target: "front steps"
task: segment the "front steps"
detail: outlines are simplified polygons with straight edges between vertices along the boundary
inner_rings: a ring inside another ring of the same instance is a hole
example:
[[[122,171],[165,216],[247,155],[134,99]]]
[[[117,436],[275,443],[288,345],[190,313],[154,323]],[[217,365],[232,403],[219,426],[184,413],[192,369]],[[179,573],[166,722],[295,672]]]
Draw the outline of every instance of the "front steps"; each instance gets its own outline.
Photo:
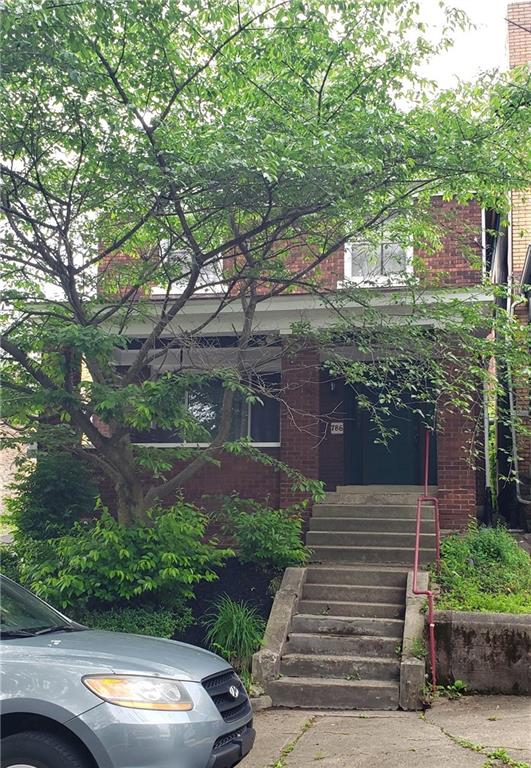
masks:
[[[313,549],[312,561],[324,563],[412,565],[415,539],[416,502],[423,489],[412,486],[339,486],[336,492],[328,493],[323,503],[314,505],[306,543]],[[430,508],[424,508],[422,515],[423,522],[421,532],[421,564],[426,565],[435,559],[435,544],[433,514]],[[433,486],[428,492],[435,493]]]
[[[287,641],[284,646],[280,663],[280,677],[267,685],[274,706],[313,708],[393,710],[398,708],[399,695],[400,651],[403,636],[407,571],[411,570],[413,561],[416,501],[423,489],[412,487],[346,487],[329,494],[324,502],[314,506],[307,539],[313,554],[296,611],[292,618]],[[421,563],[430,563],[435,557],[434,528],[431,513],[427,509],[423,513]]]

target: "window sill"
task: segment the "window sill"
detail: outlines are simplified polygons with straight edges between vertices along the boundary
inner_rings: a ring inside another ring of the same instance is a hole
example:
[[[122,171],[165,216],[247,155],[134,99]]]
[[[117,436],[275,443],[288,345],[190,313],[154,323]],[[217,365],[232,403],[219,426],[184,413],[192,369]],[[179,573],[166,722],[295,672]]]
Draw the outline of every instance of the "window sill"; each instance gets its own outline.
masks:
[[[145,447],[168,448],[208,448],[211,443],[181,443],[159,442],[134,442],[131,444]],[[249,445],[255,448],[277,448],[281,446],[281,442],[250,442]]]
[[[364,287],[368,289],[375,288],[397,288],[404,287],[410,283],[413,275],[409,273],[407,275],[387,276],[378,276],[370,278],[360,277],[355,277],[345,278],[337,282],[337,288],[342,289],[354,286]]]

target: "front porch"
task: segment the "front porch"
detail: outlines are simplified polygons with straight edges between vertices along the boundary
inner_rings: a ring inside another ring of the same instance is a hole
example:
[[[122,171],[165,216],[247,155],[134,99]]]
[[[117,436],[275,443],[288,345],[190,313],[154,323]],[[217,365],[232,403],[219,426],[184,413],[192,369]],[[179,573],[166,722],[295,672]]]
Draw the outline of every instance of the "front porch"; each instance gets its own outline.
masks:
[[[341,379],[332,377],[322,366],[318,354],[314,353],[313,367],[310,363],[311,351],[306,349],[303,362],[293,359],[283,360],[282,383],[286,383],[285,397],[288,401],[281,410],[281,436],[280,457],[293,466],[322,481],[328,493],[347,492],[347,486],[356,486],[356,493],[366,487],[365,501],[370,507],[381,490],[387,493],[409,485],[417,500],[417,488],[424,483],[424,462],[425,428],[419,413],[420,402],[413,408],[391,407],[384,419],[386,427],[394,431],[394,435],[384,445],[368,410],[361,408],[354,390]],[[436,489],[440,504],[442,527],[450,529],[464,526],[471,519],[481,515],[484,495],[484,468],[471,458],[483,453],[476,427],[481,421],[482,402],[478,394],[476,413],[463,414],[441,400],[438,404],[436,414],[430,414],[438,429],[431,434],[428,483]],[[429,406],[421,410],[429,415]],[[289,499],[281,494],[282,503]]]

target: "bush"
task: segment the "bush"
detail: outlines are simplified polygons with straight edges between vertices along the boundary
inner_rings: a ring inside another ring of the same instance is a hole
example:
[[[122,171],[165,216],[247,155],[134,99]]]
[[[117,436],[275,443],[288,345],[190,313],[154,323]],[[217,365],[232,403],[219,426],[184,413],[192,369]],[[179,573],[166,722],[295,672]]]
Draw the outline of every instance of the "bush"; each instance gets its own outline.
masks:
[[[265,630],[265,621],[260,617],[255,609],[242,602],[236,602],[226,595],[219,599],[212,611],[204,617],[203,624],[207,629],[205,638],[211,649],[225,658],[241,674],[245,682],[249,682],[252,654],[260,648]]]
[[[187,599],[193,597],[193,584],[203,580],[212,580],[216,578],[213,568],[221,564],[230,551],[217,548],[214,541],[204,541],[206,518],[194,507],[181,503],[168,510],[153,510],[151,514],[152,525],[126,527],[120,524],[104,509],[99,519],[83,524],[78,522],[69,535],[41,542],[20,539],[21,554],[19,567],[22,581],[38,595],[60,608],[81,610],[85,607],[108,605],[120,601],[143,601],[148,594],[151,601],[170,607],[179,606]]]
[[[454,534],[446,538],[441,544],[441,568],[438,580],[442,590],[437,607],[443,609],[513,613],[531,613],[531,559],[504,527],[488,528],[472,524],[465,534]]]
[[[126,606],[122,608],[110,608],[74,614],[76,620],[92,629],[121,632],[165,638],[170,638],[184,633],[193,622],[192,611],[188,608],[182,608],[179,612],[158,608]]]
[[[15,493],[13,497],[6,500],[8,519],[14,526],[16,530],[35,539],[44,539],[59,536],[70,530],[77,520],[93,515],[97,494],[97,489],[85,464],[74,456],[64,453],[39,453],[37,461],[26,461],[18,471],[16,479],[12,487]]]
[[[20,580],[20,576],[19,559],[16,548],[13,544],[0,544],[0,570],[2,574],[17,582]]]
[[[234,539],[239,559],[243,562],[259,564],[264,570],[278,571],[290,566],[302,565],[308,560],[309,551],[302,542],[302,521],[300,516],[292,514],[287,510],[278,510],[267,507],[254,500],[242,500],[234,496],[225,501],[222,508],[222,514],[226,519],[225,532]]]

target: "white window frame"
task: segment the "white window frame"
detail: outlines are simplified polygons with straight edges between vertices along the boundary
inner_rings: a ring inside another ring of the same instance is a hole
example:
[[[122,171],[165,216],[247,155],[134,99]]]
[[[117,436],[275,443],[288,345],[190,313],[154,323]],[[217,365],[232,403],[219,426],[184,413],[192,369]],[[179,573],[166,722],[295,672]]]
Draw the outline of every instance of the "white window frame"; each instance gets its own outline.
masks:
[[[344,279],[338,283],[338,287],[343,287],[354,284],[357,285],[367,285],[367,287],[389,287],[402,286],[406,284],[405,276],[412,276],[414,272],[413,260],[414,250],[412,246],[405,248],[406,260],[406,267],[405,271],[388,275],[374,275],[369,278],[361,275],[352,275],[352,251],[355,243],[351,241],[344,244]],[[378,242],[380,245],[389,241],[383,240]],[[359,242],[369,242],[360,240]]]
[[[226,285],[215,272],[212,265],[207,265],[202,268],[194,291],[194,295],[214,295],[226,292]],[[168,254],[169,259],[173,256],[182,260],[186,257],[191,263],[192,254],[187,249],[173,248]],[[184,277],[182,281],[174,282],[171,293],[177,294],[183,291],[186,287],[189,279]],[[158,285],[151,288],[151,296],[159,296],[167,291],[164,286]],[[168,246],[163,240],[160,244],[161,250]],[[216,266],[220,264],[222,256],[215,263]],[[210,285],[211,282],[217,283],[214,285]]]

